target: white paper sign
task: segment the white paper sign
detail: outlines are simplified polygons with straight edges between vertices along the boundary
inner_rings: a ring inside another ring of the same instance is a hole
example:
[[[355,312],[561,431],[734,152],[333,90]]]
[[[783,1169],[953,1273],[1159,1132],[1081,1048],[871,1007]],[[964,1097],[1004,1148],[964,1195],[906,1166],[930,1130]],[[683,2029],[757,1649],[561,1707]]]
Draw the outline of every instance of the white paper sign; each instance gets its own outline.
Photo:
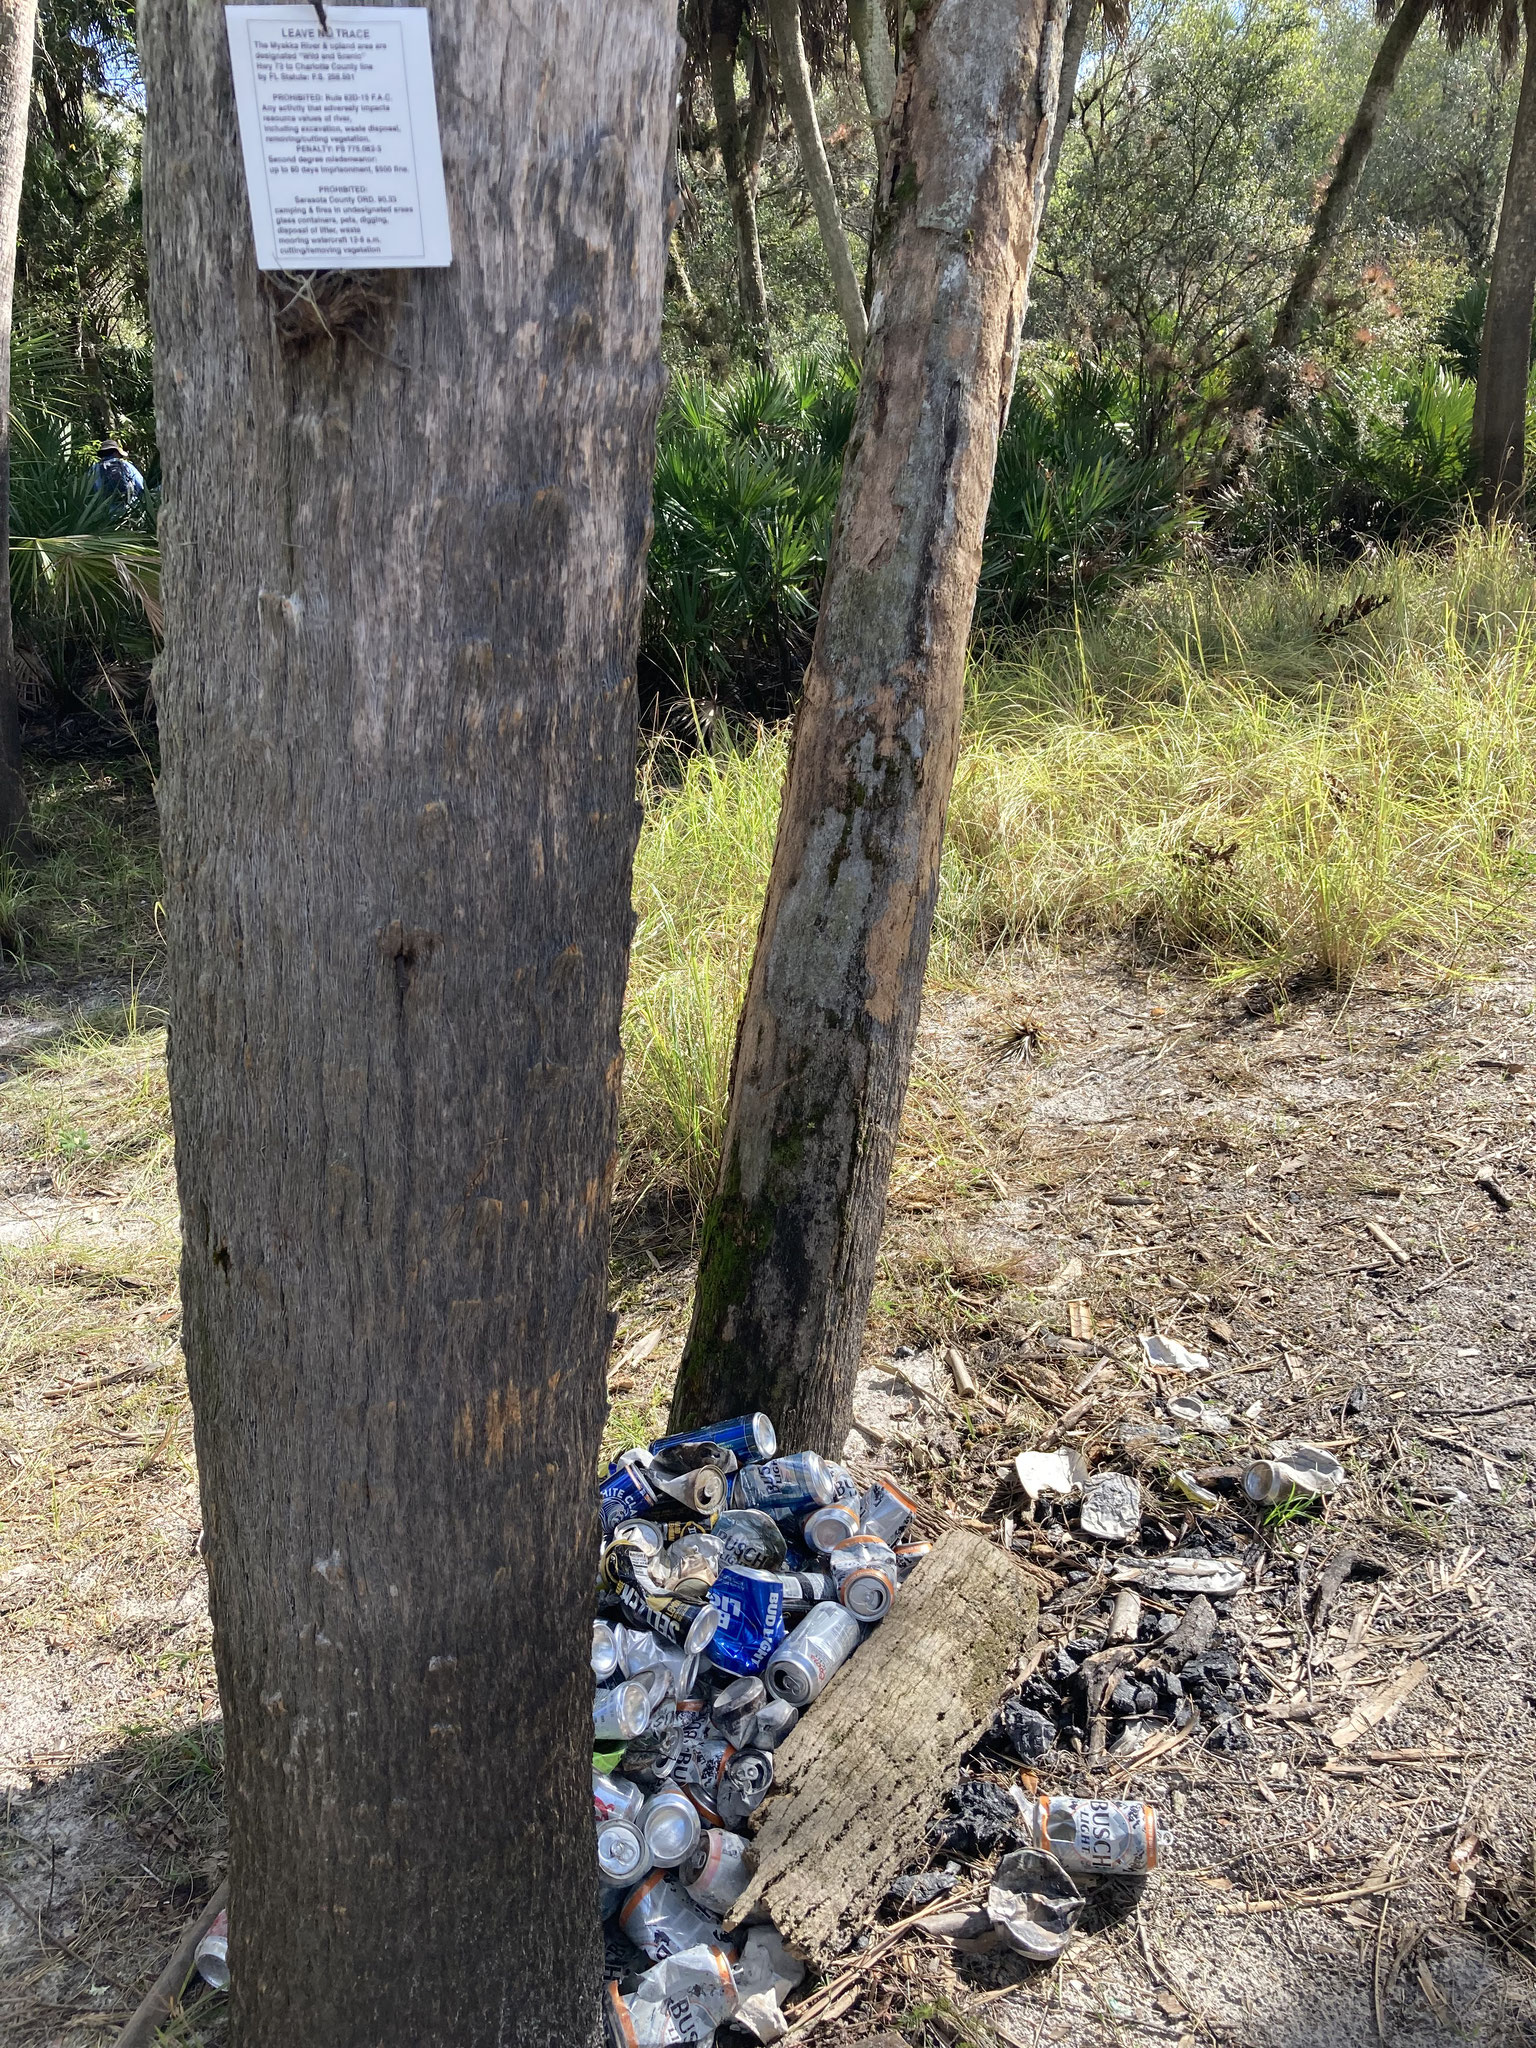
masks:
[[[438,267],[452,262],[426,8],[327,6],[324,30],[312,5],[229,5],[225,10],[258,264],[262,270]]]

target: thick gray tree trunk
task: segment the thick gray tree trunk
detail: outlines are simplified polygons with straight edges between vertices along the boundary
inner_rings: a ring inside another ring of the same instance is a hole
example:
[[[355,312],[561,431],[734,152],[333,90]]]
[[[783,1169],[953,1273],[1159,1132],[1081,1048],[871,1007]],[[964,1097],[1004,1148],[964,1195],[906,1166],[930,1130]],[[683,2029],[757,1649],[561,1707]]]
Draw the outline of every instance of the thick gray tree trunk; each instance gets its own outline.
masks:
[[[799,0],[766,0],[779,60],[781,81],[796,138],[802,168],[816,214],[822,243],[830,268],[837,307],[853,357],[862,362],[867,332],[865,309],[823,143],[801,31]]]
[[[1049,141],[1057,75],[1040,76],[1049,0],[936,0],[918,14],[893,113],[888,217],[877,265],[869,341],[815,642],[796,727],[764,915],[739,1034],[720,1177],[704,1223],[695,1313],[671,1411],[679,1426],[748,1405],[769,1410],[785,1443],[841,1450],[870,1292],[896,1131],[911,1060],[938,878],[944,816],[959,745],[966,650],[1003,404],[1023,314],[1034,188]]]
[[[884,0],[848,0],[849,23],[859,60],[861,77],[876,150],[878,169],[883,176],[889,144],[889,131],[896,84],[895,62],[885,16]]]
[[[737,250],[739,304],[743,319],[762,347],[767,347],[768,309],[756,214],[751,164],[736,97],[737,56],[744,10],[743,0],[711,0],[708,52],[709,75],[722,161]]]
[[[18,223],[26,150],[37,0],[0,0],[0,544],[0,692],[0,848],[27,840],[28,810],[21,774],[21,752],[10,604],[9,542],[10,366]]]
[[[601,1965],[589,1780],[595,1462],[605,1405],[608,1226],[635,829],[633,668],[649,517],[676,19],[671,0],[578,0],[514,11],[485,0],[436,0],[430,15],[455,254],[451,269],[400,273],[303,347],[279,339],[275,309],[292,291],[256,275],[221,9],[193,0],[147,0],[140,15],[147,98],[145,181],[164,497],[166,640],[159,666],[175,1139],[184,1238],[183,1303],[228,1754],[234,2048],[570,2048],[594,2039]]]
[[[1533,305],[1536,300],[1536,0],[1526,0],[1522,10],[1525,35],[1524,66],[1486,304],[1478,372],[1472,440],[1472,462],[1480,510],[1487,519],[1517,515],[1523,507],[1527,394],[1531,360]]]
[[[1341,236],[1381,119],[1403,64],[1430,9],[1430,0],[1402,0],[1379,46],[1353,122],[1343,142],[1330,183],[1313,219],[1308,241],[1297,266],[1288,295],[1276,319],[1270,343],[1272,351],[1294,352],[1301,335],[1318,277]]]

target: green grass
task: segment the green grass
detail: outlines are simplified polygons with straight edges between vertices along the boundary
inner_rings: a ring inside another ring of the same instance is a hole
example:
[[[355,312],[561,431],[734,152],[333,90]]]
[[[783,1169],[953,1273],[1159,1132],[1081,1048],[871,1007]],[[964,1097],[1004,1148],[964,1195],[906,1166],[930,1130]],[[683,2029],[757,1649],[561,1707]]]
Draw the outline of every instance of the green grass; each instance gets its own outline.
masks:
[[[0,952],[7,966],[25,981],[73,980],[92,975],[136,976],[154,968],[160,958],[158,830],[151,773],[141,759],[41,764],[28,769],[27,784],[35,851],[27,860],[0,853]]]

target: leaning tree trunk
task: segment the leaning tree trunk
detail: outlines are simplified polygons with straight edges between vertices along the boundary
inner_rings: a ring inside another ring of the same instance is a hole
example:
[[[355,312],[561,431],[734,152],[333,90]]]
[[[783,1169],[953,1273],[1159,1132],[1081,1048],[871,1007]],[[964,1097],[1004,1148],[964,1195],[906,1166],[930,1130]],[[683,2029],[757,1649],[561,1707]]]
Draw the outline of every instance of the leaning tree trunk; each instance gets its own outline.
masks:
[[[909,1072],[938,878],[943,822],[959,744],[965,659],[1005,385],[1022,317],[1034,187],[1049,139],[1056,73],[1042,73],[1042,44],[1058,46],[1063,0],[935,0],[918,14],[893,113],[888,222],[877,267],[877,296],[813,654],[799,711],[763,920],[738,1038],[720,1176],[704,1222],[694,1318],[671,1410],[678,1427],[745,1406],[769,1410],[784,1442],[840,1451],[848,1416],[901,1106]]]
[[[1484,319],[1475,402],[1471,457],[1481,513],[1488,519],[1518,514],[1523,505],[1527,390],[1531,366],[1533,303],[1536,299],[1536,0],[1526,0],[1523,11],[1525,38],[1524,65]]]
[[[27,839],[28,809],[21,774],[21,751],[10,603],[9,544],[10,358],[19,212],[25,162],[37,0],[0,0],[0,537],[4,537],[0,565],[0,848]]]
[[[889,144],[889,130],[896,85],[895,64],[885,16],[884,0],[848,0],[849,24],[858,55],[861,77],[876,150],[878,172],[883,176]]]
[[[736,96],[737,57],[745,0],[711,0],[708,51],[709,74],[724,175],[735,235],[738,266],[738,297],[742,317],[761,347],[767,345],[768,309],[750,166]]]
[[[1071,124],[1078,78],[1089,30],[1101,0],[1071,0],[1064,29],[1057,101],[1049,148],[1035,201],[1035,237],[1037,246],[1047,212],[1066,136]]]
[[[852,356],[862,362],[867,332],[865,309],[822,139],[800,24],[800,0],[768,0],[768,10],[779,58],[781,79],[793,126],[802,167],[816,214],[821,238],[831,271],[835,298]]]
[[[1376,136],[1378,124],[1405,60],[1430,7],[1430,0],[1403,0],[1379,46],[1355,116],[1342,145],[1328,188],[1313,218],[1310,234],[1288,293],[1275,322],[1270,343],[1271,351],[1291,353],[1297,346],[1320,272],[1339,240]]]
[[[329,328],[255,268],[222,9],[194,0],[145,0],[146,193],[164,501],[166,643],[159,663],[175,1145],[183,1221],[183,1298],[227,1755],[235,2048],[569,2048],[595,2039],[601,1964],[589,1781],[595,1465],[605,1405],[608,1231],[635,824],[633,666],[649,520],[675,24],[672,0],[580,0],[513,12],[488,0],[435,0],[431,18],[455,260],[362,287],[323,273],[311,286]]]

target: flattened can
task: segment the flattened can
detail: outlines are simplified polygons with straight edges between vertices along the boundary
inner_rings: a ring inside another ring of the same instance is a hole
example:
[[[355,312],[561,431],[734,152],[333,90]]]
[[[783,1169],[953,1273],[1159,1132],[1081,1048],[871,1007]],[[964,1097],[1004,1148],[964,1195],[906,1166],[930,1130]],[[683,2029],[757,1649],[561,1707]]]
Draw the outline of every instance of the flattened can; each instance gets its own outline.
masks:
[[[804,1519],[802,1531],[806,1545],[825,1556],[839,1543],[855,1535],[859,1529],[859,1514],[856,1508],[840,1502],[835,1502],[814,1508]]]
[[[718,1802],[720,1785],[726,1766],[736,1752],[725,1740],[709,1732],[689,1733],[679,1737],[669,1760],[667,1775],[674,1785],[683,1787],[707,1824],[718,1825],[721,1819]]]
[[[776,1571],[784,1565],[787,1545],[784,1533],[772,1518],[759,1509],[742,1508],[726,1510],[713,1525],[713,1533],[722,1545],[722,1565]]]
[[[830,1505],[834,1496],[834,1483],[828,1465],[815,1452],[803,1452],[743,1466],[731,1483],[730,1505],[733,1509],[759,1507],[774,1516],[802,1514],[819,1505]]]
[[[663,1872],[658,1871],[643,1879],[631,1894],[619,1916],[623,1933],[654,1962],[696,1945],[717,1943],[720,1932],[718,1925],[706,1917]]]
[[[739,1676],[759,1674],[784,1637],[783,1590],[778,1577],[772,1572],[730,1567],[718,1574],[710,1593],[711,1604],[718,1609],[723,1619],[708,1646],[709,1661],[715,1667]]]
[[[875,1623],[884,1617],[893,1601],[901,1578],[894,1553],[885,1541],[862,1534],[837,1545],[828,1558],[839,1601],[863,1623]]]
[[[817,1604],[786,1639],[768,1663],[764,1675],[771,1693],[802,1709],[821,1694],[830,1678],[857,1646],[862,1635],[858,1619],[846,1607],[829,1601]]]
[[[1156,1869],[1157,1857],[1157,1816],[1152,1805],[1100,1799],[1058,1797],[1035,1800],[1030,1823],[1035,1846],[1053,1856],[1072,1874],[1098,1877],[1143,1875]]]
[[[597,1860],[603,1878],[610,1883],[633,1883],[650,1869],[650,1855],[639,1827],[632,1820],[616,1818],[599,1824],[597,1831]]]
[[[883,1539],[887,1544],[894,1544],[906,1529],[916,1511],[916,1503],[906,1495],[888,1478],[882,1478],[873,1484],[863,1501],[860,1526],[864,1533]]]
[[[703,1833],[683,1871],[686,1892],[699,1906],[723,1917],[744,1893],[758,1865],[757,1851],[742,1835],[712,1827]]]
[[[652,1454],[684,1444],[705,1441],[716,1443],[732,1451],[742,1463],[774,1458],[777,1448],[777,1437],[772,1421],[765,1413],[757,1412],[736,1417],[707,1426],[671,1435],[655,1441],[649,1447]]]

